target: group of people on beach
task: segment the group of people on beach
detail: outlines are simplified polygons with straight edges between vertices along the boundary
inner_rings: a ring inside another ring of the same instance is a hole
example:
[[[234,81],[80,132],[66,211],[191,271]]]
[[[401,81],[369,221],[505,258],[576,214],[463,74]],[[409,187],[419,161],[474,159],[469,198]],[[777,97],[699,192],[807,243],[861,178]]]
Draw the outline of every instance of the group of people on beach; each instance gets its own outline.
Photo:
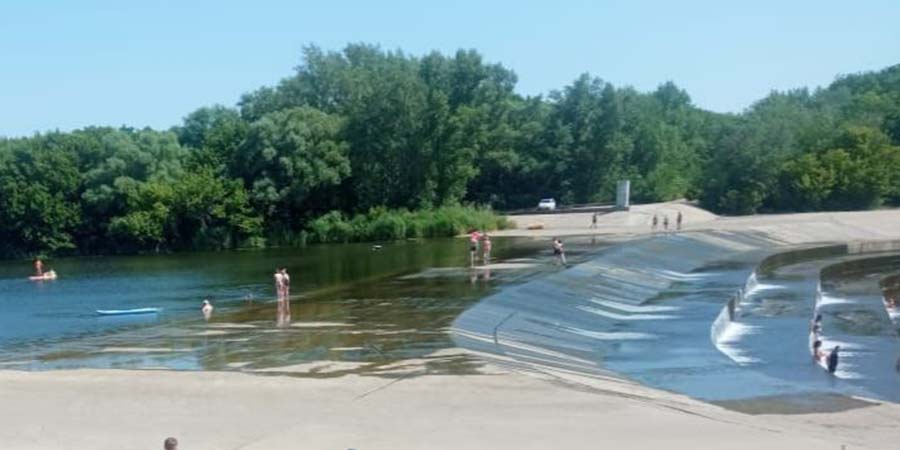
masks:
[[[810,323],[810,339],[812,343],[811,351],[814,362],[819,363],[824,363],[828,371],[832,374],[836,372],[838,366],[840,346],[836,345],[830,352],[826,353],[822,348],[824,344],[821,339],[822,325],[822,315],[817,313]]]
[[[675,222],[676,230],[681,230],[683,221],[683,216],[681,211],[678,211],[676,217]],[[659,224],[659,218],[657,214],[654,214],[651,221],[651,230],[655,232],[658,228]],[[662,223],[663,231],[668,231],[669,227],[669,219],[668,215],[663,215]]]

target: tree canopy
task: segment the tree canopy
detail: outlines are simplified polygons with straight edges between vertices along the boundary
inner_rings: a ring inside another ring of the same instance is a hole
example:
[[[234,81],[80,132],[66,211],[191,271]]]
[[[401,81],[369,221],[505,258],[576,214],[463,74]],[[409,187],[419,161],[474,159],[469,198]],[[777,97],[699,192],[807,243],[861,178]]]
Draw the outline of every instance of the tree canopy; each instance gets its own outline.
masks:
[[[262,87],[242,96],[235,107],[202,106],[170,130],[92,127],[69,132],[50,132],[26,138],[0,138],[0,254],[7,256],[66,251],[87,253],[173,249],[222,248],[279,241],[275,237],[315,231],[316,218],[361,215],[378,219],[385,210],[428,210],[466,204],[505,209],[533,207],[539,198],[554,197],[563,204],[612,201],[617,180],[631,179],[633,199],[642,203],[688,197],[721,214],[748,214],[757,212],[861,209],[900,204],[900,64],[875,72],[841,76],[825,88],[773,92],[739,114],[719,114],[696,107],[686,91],[668,81],[649,93],[615,85],[589,74],[578,75],[570,84],[545,96],[527,97],[516,93],[517,74],[499,64],[487,62],[474,50],[416,56],[364,44],[352,44],[337,52],[307,46],[294,73],[272,86]]]

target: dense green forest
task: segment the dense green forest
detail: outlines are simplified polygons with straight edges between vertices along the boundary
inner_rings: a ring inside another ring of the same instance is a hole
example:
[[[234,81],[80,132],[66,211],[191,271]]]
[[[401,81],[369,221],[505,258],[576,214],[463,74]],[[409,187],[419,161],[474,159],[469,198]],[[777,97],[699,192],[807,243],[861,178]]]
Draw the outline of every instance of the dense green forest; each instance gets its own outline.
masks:
[[[545,97],[523,97],[515,92],[516,74],[499,64],[486,63],[476,51],[462,49],[452,56],[434,53],[419,57],[358,43],[335,53],[308,46],[295,73],[272,86],[246,93],[234,107],[210,106],[197,109],[171,130],[94,127],[68,132],[50,132],[26,138],[0,138],[0,255],[17,256],[46,252],[98,253],[235,247],[445,235],[475,227],[503,226],[487,209],[532,208],[540,197],[555,197],[562,204],[611,201],[618,179],[630,179],[636,203],[688,197],[721,214],[866,208],[900,204],[900,64],[877,72],[841,76],[825,89],[774,92],[739,114],[717,114],[694,107],[688,94],[670,82],[651,92],[616,86],[586,74]]]

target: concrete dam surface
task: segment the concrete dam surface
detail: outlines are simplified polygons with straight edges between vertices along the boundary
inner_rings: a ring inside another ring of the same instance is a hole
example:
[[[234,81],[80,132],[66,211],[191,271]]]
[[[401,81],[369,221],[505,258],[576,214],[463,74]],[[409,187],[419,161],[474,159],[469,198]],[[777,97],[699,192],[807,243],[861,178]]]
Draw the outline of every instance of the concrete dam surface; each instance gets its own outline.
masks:
[[[504,289],[463,312],[452,325],[456,344],[518,369],[559,379],[600,380],[620,379],[683,394],[747,412],[819,412],[850,407],[867,400],[900,402],[900,319],[888,301],[886,284],[900,271],[900,231],[897,212],[793,215],[778,221],[771,217],[708,220],[691,232],[650,234],[608,247],[581,264]],[[818,339],[825,354],[839,346],[836,370],[830,374],[824,362],[813,359],[812,343]],[[812,334],[815,315],[823,316]],[[873,220],[873,215],[891,219]]]

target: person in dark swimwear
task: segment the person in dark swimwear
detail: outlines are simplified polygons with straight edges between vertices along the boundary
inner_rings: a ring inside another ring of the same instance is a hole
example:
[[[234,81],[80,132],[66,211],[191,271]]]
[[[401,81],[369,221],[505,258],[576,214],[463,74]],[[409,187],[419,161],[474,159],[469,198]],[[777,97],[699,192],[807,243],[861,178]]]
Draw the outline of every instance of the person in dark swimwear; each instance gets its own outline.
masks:
[[[839,346],[835,346],[833,350],[829,354],[827,357],[827,368],[830,373],[835,373],[839,362],[839,355],[838,355],[840,348]]]

